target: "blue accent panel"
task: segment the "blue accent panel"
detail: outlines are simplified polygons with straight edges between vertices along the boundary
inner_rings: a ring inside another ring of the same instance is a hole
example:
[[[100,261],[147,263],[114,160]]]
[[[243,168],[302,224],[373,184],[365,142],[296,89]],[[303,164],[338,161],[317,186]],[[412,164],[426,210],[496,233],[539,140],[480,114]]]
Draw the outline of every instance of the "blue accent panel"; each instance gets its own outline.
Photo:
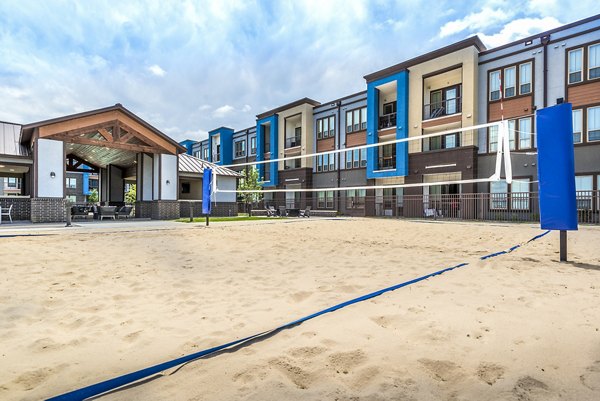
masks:
[[[83,193],[84,195],[88,195],[90,194],[89,183],[89,173],[84,173],[82,174],[83,182]]]
[[[232,164],[233,144],[233,136],[234,130],[230,128],[220,127],[220,128],[213,130],[209,132],[209,157],[210,161],[218,165],[228,165]],[[220,160],[216,162],[212,160],[213,151],[212,148],[213,138],[216,134],[220,136]]]
[[[397,92],[397,116],[396,139],[408,138],[408,71],[401,71],[399,73],[368,83],[367,88],[367,144],[371,144],[378,143],[379,97],[379,92],[378,87],[391,82],[396,82]],[[367,152],[367,169],[366,173],[368,179],[403,176],[408,175],[408,143],[398,143],[396,146],[396,168],[383,171],[378,171],[378,148],[369,148]]]
[[[202,213],[206,215],[211,215],[211,209],[212,179],[213,179],[212,174],[212,169],[206,168],[203,173],[203,184],[202,182],[203,187],[202,208]]]
[[[257,140],[257,149],[256,160],[261,161],[265,160],[264,157],[265,147],[264,138],[265,126],[270,125],[270,146],[268,151],[271,153],[271,158],[276,160],[278,153],[278,114],[274,115],[257,120],[256,130]],[[278,183],[278,163],[275,162],[270,163],[270,178],[268,181],[264,181],[263,186],[276,186]],[[264,178],[265,172],[265,164],[260,164],[258,166],[260,178]]]
[[[186,153],[189,155],[193,155],[193,145],[197,142],[190,140],[184,140],[179,143],[180,145],[185,147],[186,149]]]
[[[575,180],[573,132],[572,121],[572,106],[569,102],[551,107],[538,110],[536,115],[538,158],[539,197],[541,228],[555,230],[578,230]]]

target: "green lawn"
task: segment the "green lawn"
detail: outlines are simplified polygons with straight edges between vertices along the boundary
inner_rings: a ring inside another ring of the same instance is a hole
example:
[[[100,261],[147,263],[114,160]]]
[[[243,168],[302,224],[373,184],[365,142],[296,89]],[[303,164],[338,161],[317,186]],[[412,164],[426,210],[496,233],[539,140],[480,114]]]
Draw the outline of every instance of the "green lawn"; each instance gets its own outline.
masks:
[[[246,216],[224,217],[210,217],[210,222],[223,222],[244,221],[267,220],[273,218],[261,216],[252,217]],[[193,222],[198,223],[202,223],[206,221],[206,217],[198,217],[193,219]],[[175,220],[178,222],[190,223],[189,218],[182,218]]]

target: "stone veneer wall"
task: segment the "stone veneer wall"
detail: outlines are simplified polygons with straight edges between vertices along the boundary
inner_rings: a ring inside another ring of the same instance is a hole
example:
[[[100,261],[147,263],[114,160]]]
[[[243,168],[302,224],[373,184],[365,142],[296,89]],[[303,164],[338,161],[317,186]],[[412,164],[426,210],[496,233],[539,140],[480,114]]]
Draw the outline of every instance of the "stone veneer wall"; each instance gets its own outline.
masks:
[[[176,219],[180,217],[180,202],[178,201],[157,200],[152,202],[152,209],[151,218],[155,220],[163,220]]]
[[[65,215],[65,199],[61,198],[31,198],[31,221],[34,223],[40,223],[63,222],[66,220]]]
[[[4,211],[8,211],[11,205],[13,206],[11,214],[13,221],[21,221],[26,220],[26,221],[31,219],[31,199],[27,197],[7,196],[5,197],[0,197],[0,206]],[[7,216],[3,216],[3,221],[11,221]]]

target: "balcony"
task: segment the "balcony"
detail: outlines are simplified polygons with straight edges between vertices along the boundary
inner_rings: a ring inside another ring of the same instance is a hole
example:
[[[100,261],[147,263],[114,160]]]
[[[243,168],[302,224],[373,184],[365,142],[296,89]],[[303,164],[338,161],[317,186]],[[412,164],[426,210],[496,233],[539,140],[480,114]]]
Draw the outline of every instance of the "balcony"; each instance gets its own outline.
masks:
[[[220,161],[220,154],[213,154],[212,158],[212,162],[215,163],[221,162]]]
[[[286,138],[285,147],[286,149],[290,148],[297,147],[301,146],[301,137],[300,135],[296,135],[296,136],[288,138]]]
[[[379,117],[379,124],[378,128],[381,129],[391,128],[396,126],[396,120],[397,122],[396,116],[396,112],[385,115]]]
[[[396,157],[394,156],[392,157],[380,157],[378,160],[378,170],[392,170],[396,169]]]
[[[457,97],[429,104],[424,105],[423,112],[423,120],[427,120],[442,117],[459,113],[462,111],[462,105],[461,98]]]

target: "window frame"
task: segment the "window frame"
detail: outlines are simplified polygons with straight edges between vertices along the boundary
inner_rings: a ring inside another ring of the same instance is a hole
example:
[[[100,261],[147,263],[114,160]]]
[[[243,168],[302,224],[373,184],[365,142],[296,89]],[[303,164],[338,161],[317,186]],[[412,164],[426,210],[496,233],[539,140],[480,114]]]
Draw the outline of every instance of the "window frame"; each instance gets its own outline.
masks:
[[[531,58],[502,66],[496,67],[488,71],[488,104],[491,103],[499,102],[505,99],[510,100],[526,96],[533,96],[535,81],[535,59]],[[505,96],[506,91],[504,79],[505,77],[505,70],[513,68],[515,69],[514,86],[514,95],[510,96]],[[521,67],[525,65],[530,65],[529,92],[525,93],[521,92]],[[495,72],[499,74],[499,87],[498,91],[500,95],[497,99],[492,99],[492,92],[491,90],[492,76]]]
[[[532,210],[531,194],[533,181],[531,176],[525,176],[521,177],[513,177],[513,181],[521,181],[528,180],[528,192],[513,192],[513,183],[509,184],[504,180],[492,182],[489,182],[488,187],[489,200],[488,205],[488,210],[491,211],[514,212],[531,212]],[[492,192],[492,185],[495,183],[500,183],[503,182],[506,187],[506,192]],[[491,207],[494,205],[493,194],[504,194],[504,197],[498,197],[499,200],[505,204],[505,207]],[[526,201],[527,207],[525,208],[513,207],[515,199],[518,202]],[[527,193],[527,197],[513,197],[513,193]]]
[[[241,139],[234,142],[234,157],[237,159],[246,157],[246,141],[245,139]],[[238,149],[238,146],[242,147],[240,148],[242,149]]]
[[[573,127],[573,135],[574,135],[579,132],[579,141],[576,142],[573,138],[574,145],[583,143],[584,141],[584,128],[583,130],[584,125],[583,124],[584,108],[580,108],[578,109],[574,109],[573,108],[572,113],[574,113],[578,112],[579,116],[579,122],[580,130],[577,132],[575,132],[575,127]],[[575,123],[575,118],[573,114],[572,120],[573,118],[573,123]]]
[[[519,73],[518,76],[519,76],[518,87],[519,88],[518,93],[520,95],[528,95],[532,93],[533,85],[533,62],[531,61],[527,61],[529,62],[521,63],[518,66]],[[529,67],[529,79],[527,83],[523,83],[521,82],[522,74],[522,70],[523,66],[525,66],[528,65]],[[527,93],[522,91],[522,86],[525,85],[529,85],[529,89]]]
[[[504,99],[511,98],[515,97],[517,94],[517,85],[516,87],[517,79],[517,67],[516,65],[513,65],[503,68],[503,77],[506,78],[508,69],[513,71],[513,82],[512,86],[509,87],[505,79],[504,85],[502,85]],[[507,95],[507,91],[508,89],[512,89],[513,90],[513,94],[511,95]]]
[[[585,53],[584,47],[578,47],[567,50],[567,59],[566,57],[567,67],[566,71],[567,73],[567,85],[577,84],[583,82],[585,74],[584,75],[585,56],[584,51]],[[571,53],[575,52],[581,52],[581,69],[571,72]],[[571,75],[576,73],[580,73],[580,80],[573,82],[571,82]]]
[[[600,105],[593,105],[595,106],[590,106],[585,108],[586,112],[585,121],[586,121],[585,132],[586,143],[593,143],[598,142],[600,141],[600,137],[597,139],[590,140],[590,126],[589,128],[590,122],[590,109],[597,109],[599,114],[600,112]],[[598,131],[600,136],[600,125],[593,131]],[[598,124],[600,124],[600,115],[598,119]]]
[[[316,120],[316,124],[317,140],[331,138],[335,137],[336,131],[335,119],[336,115],[331,115],[324,117],[322,117]],[[325,132],[325,125],[327,125],[327,129]]]
[[[347,134],[360,132],[366,130],[367,121],[368,117],[367,115],[366,106],[362,106],[360,107],[354,108],[346,111],[345,132]],[[354,117],[355,113],[358,113],[358,122],[354,122]],[[364,116],[364,121],[362,120]]]
[[[257,150],[257,138],[256,136],[252,136],[251,138],[250,136],[250,153],[251,155],[255,155]]]
[[[66,188],[69,189],[77,189],[77,178],[71,177],[66,177]],[[74,184],[72,187],[71,182],[74,182]]]
[[[600,53],[600,42],[598,43],[587,44],[587,60],[586,64],[587,74],[587,80],[590,81],[600,79],[600,74],[596,77],[591,78],[590,73],[592,69],[596,69],[600,70],[600,54],[598,56],[598,65],[595,67],[590,67],[590,48],[593,47],[598,47],[598,52]]]

